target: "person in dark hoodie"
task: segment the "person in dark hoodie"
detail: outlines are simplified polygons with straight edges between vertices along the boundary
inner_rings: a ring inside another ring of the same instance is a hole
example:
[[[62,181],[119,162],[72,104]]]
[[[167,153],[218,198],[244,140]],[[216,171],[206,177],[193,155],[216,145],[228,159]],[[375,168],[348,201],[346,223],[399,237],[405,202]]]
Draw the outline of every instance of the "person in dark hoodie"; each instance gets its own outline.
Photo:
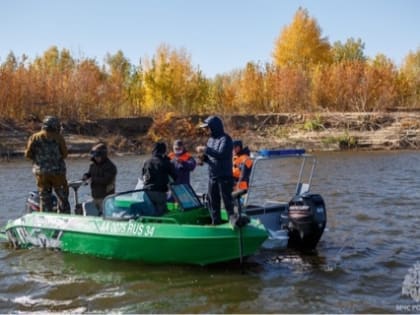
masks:
[[[147,190],[148,194],[156,209],[155,216],[161,216],[168,210],[166,205],[168,186],[171,177],[172,181],[176,180],[175,168],[166,154],[166,144],[162,142],[156,142],[152,151],[152,157],[145,161],[142,168],[142,176],[144,184],[143,188]]]
[[[102,204],[105,197],[115,193],[115,188],[117,169],[115,165],[108,157],[108,152],[106,144],[102,143],[98,143],[92,147],[90,154],[91,158],[91,161],[88,172],[83,175],[82,179],[86,181],[90,180],[91,191],[92,197],[100,215],[102,214],[103,210]]]
[[[248,147],[243,148],[242,140],[234,140],[233,143],[233,168],[234,186],[234,190],[248,190],[248,186],[251,172],[253,163],[252,159],[250,157],[250,151]]]
[[[205,128],[211,133],[206,146],[198,146],[196,150],[198,154],[199,164],[207,163],[209,171],[208,194],[209,208],[212,219],[212,224],[217,225],[221,223],[221,199],[230,218],[234,213],[234,209],[232,195],[233,186],[232,163],[232,153],[233,147],[232,138],[225,132],[222,120],[216,116],[210,116],[203,121],[205,122],[199,126]]]

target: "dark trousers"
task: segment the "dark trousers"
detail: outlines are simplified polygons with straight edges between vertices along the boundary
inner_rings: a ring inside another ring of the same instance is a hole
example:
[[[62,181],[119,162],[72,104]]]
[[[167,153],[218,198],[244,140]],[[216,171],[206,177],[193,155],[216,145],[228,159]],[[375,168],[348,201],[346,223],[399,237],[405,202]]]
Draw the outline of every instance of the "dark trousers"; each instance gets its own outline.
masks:
[[[208,191],[209,208],[212,219],[213,224],[221,224],[221,199],[223,199],[223,202],[228,215],[232,215],[234,211],[233,204],[232,196],[233,186],[233,177],[225,177],[221,178],[209,178]]]
[[[155,210],[153,214],[149,214],[149,215],[156,216],[162,216],[167,210],[167,206],[166,204],[167,200],[167,196],[166,192],[154,191],[147,191],[148,195],[155,207]]]

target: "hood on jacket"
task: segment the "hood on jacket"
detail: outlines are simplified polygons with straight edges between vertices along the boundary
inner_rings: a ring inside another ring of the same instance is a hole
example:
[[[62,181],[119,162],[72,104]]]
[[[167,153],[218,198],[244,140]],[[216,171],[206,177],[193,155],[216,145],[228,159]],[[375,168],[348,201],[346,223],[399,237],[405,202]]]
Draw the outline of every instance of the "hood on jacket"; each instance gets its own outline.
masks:
[[[163,142],[156,142],[152,150],[152,155],[155,156],[160,156],[165,154],[166,152],[166,144]]]
[[[213,137],[217,137],[220,136],[224,134],[224,128],[222,120],[219,117],[215,116],[209,116],[209,117],[205,119],[203,124],[200,125],[200,127],[207,127],[210,129],[212,138]]]

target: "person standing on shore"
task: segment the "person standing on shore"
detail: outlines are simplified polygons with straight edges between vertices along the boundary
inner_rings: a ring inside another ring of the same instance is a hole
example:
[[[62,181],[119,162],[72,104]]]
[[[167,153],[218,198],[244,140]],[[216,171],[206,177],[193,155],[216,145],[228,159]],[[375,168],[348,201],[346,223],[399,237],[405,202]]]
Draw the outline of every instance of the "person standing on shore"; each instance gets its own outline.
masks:
[[[46,116],[43,121],[41,131],[30,136],[25,151],[25,157],[33,161],[33,166],[32,170],[35,176],[40,197],[40,211],[49,212],[53,212],[52,192],[54,191],[58,199],[58,209],[60,213],[70,213],[70,206],[68,198],[69,192],[66,176],[66,167],[64,159],[68,156],[68,151],[64,138],[61,134],[61,124],[59,119],[54,116]]]
[[[232,163],[232,155],[233,147],[232,138],[225,132],[222,120],[216,116],[210,116],[199,126],[206,129],[210,136],[208,140],[206,146],[197,146],[196,151],[198,154],[199,164],[207,163],[209,168],[208,196],[210,212],[212,219],[212,224],[215,225],[221,224],[221,200],[222,198],[226,210],[230,218],[234,213],[234,209],[232,195],[233,186]]]

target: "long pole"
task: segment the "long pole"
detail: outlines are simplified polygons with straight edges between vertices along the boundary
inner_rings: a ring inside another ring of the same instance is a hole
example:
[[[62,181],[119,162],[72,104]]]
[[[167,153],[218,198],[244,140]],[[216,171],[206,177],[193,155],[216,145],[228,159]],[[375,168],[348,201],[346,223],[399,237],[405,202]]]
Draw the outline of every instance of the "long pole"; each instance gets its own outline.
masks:
[[[242,272],[244,272],[243,263],[243,237],[242,228],[242,224],[239,224],[239,240],[240,258],[240,263],[242,268]],[[237,220],[241,220],[242,211],[241,210],[241,203],[239,195],[237,199],[238,205],[238,209],[239,219]]]
[[[243,234],[242,227],[244,226],[242,218],[242,207],[240,198],[243,195],[248,191],[246,190],[242,190],[242,189],[232,193],[232,195],[233,199],[237,201],[238,217],[237,219],[233,226],[239,228],[239,246],[240,262],[242,269],[242,273],[244,272],[243,265]]]

